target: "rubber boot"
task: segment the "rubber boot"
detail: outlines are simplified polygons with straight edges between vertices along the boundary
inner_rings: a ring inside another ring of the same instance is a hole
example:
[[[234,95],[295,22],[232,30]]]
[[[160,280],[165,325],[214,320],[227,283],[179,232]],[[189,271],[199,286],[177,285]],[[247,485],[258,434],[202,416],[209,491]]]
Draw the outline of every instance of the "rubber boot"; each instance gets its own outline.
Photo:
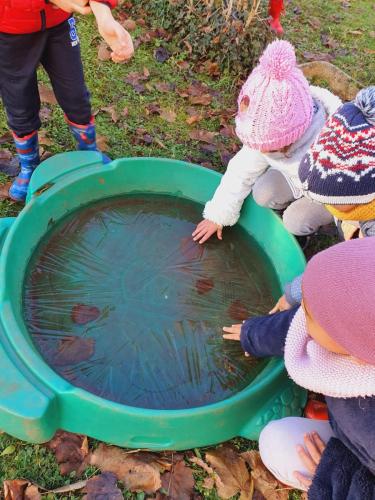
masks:
[[[284,5],[283,0],[270,0],[269,3],[269,16],[270,14],[271,18],[269,21],[270,26],[272,30],[276,32],[278,34],[283,34],[283,29],[280,22],[280,17],[281,15],[284,11]]]
[[[94,117],[92,117],[89,124],[83,125],[77,124],[71,121],[66,117],[66,120],[73,135],[77,143],[77,149],[83,151],[96,151],[100,152],[97,147],[96,140],[96,131]],[[106,164],[111,162],[111,160],[108,156],[101,152],[103,159],[103,163]]]
[[[29,183],[33,172],[40,162],[38,136],[38,132],[35,131],[25,137],[18,137],[13,131],[13,136],[20,162],[20,172],[9,189],[9,195],[12,200],[19,202],[24,202],[27,194]]]

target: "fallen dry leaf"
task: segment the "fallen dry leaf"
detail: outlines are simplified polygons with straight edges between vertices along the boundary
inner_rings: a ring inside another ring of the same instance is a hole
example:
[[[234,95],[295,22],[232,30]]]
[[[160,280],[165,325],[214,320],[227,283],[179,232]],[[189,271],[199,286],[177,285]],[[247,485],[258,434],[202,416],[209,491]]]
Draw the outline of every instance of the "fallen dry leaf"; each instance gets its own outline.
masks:
[[[102,442],[97,449],[90,454],[89,463],[103,471],[111,472],[115,474],[119,480],[123,481],[128,490],[135,492],[155,493],[161,486],[161,480],[160,473],[166,470],[170,469],[171,464],[167,461],[158,455],[146,452],[129,453],[122,449],[114,446],[107,446]]]
[[[163,63],[168,60],[171,56],[171,55],[169,52],[166,48],[161,46],[162,47],[158,47],[154,52],[154,56],[157,62],[162,63]]]
[[[109,139],[105,136],[103,135],[97,134],[96,139],[97,146],[99,150],[104,152],[108,151],[109,147],[108,142]]]
[[[56,433],[52,440],[45,445],[54,453],[62,475],[67,475],[74,471],[79,473],[85,465],[85,460],[88,454],[88,442],[86,436],[81,435],[59,430]]]
[[[47,133],[46,131],[41,129],[39,132],[38,137],[39,135],[39,143],[40,145],[49,146],[53,145],[53,141],[48,137],[47,138]]]
[[[111,116],[112,122],[117,123],[119,119],[119,118],[115,105],[110,105],[112,106],[109,106],[101,108],[101,110],[107,113]]]
[[[97,500],[101,499],[116,500],[123,500],[123,495],[121,491],[117,486],[117,479],[116,475],[110,472],[103,472],[101,475],[95,476],[88,480],[85,489],[86,495],[84,495],[82,500]]]
[[[12,143],[13,141],[13,137],[11,132],[9,131],[8,131],[0,137],[0,145],[8,143]],[[0,153],[1,155],[1,150]]]
[[[215,480],[211,477],[206,477],[203,482],[202,486],[206,489],[211,490],[214,488],[215,484]]]
[[[46,104],[50,104],[52,105],[57,104],[57,101],[54,93],[52,89],[44,84],[40,83],[41,84],[38,84],[39,93],[41,102]]]
[[[286,500],[288,499],[291,488],[286,487],[276,479],[264,465],[261,460],[259,452],[254,450],[250,450],[241,454],[243,458],[249,465],[251,469],[251,475],[253,479],[255,490],[260,492],[266,500]]]
[[[170,123],[171,123],[175,122],[177,114],[172,110],[166,109],[161,108],[159,113],[161,118]]]
[[[41,500],[41,495],[37,486],[33,484],[26,480],[15,479],[17,480],[8,480],[4,481],[3,486],[4,496],[4,500]]]
[[[351,30],[346,33],[353,35],[358,36],[359,36],[363,35],[363,31],[359,30]]]
[[[7,149],[4,148],[0,150],[0,162],[2,162],[6,163],[11,161],[12,159],[12,153]]]
[[[205,142],[209,144],[211,144],[215,142],[215,138],[218,134],[216,132],[212,132],[205,130],[193,130],[189,133],[189,137],[193,140],[195,140],[201,142]]]
[[[166,82],[158,82],[154,84],[154,85],[157,90],[162,93],[168,93],[174,90],[175,88],[175,84],[170,83]]]
[[[240,500],[251,500],[253,491],[253,486],[251,478],[244,459],[230,446],[224,445],[224,446],[213,449],[206,452],[206,459],[213,467],[217,474],[215,481],[218,493],[221,498],[228,499],[240,492]]]
[[[107,61],[111,59],[111,50],[106,43],[107,42],[102,41],[99,46],[98,49],[98,59],[101,61]]]
[[[9,199],[9,190],[12,184],[12,182],[10,181],[0,185],[0,200]]]
[[[130,19],[126,19],[122,24],[122,25],[126,30],[130,31],[130,32],[135,30],[137,26],[136,22],[134,20]]]
[[[325,61],[329,62],[333,60],[334,58],[335,57],[331,54],[327,53],[314,53],[309,51],[305,51],[302,55],[306,60],[311,61]]]
[[[162,487],[167,493],[168,500],[190,500],[194,489],[194,477],[191,469],[187,467],[183,459],[174,464],[171,471],[166,473],[162,477]]]
[[[202,94],[204,95],[196,96],[191,96],[189,97],[189,101],[191,104],[198,105],[209,105],[212,101],[212,96],[209,94]]]

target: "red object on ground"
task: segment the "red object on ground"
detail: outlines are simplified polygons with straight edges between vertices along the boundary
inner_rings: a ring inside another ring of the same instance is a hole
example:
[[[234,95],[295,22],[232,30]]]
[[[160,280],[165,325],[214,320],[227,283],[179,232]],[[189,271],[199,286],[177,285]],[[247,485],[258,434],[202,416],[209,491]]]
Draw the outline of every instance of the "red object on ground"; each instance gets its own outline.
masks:
[[[305,407],[304,414],[305,417],[310,419],[323,420],[328,420],[328,411],[326,403],[312,399],[310,399],[306,405]]]
[[[284,11],[284,4],[283,0],[269,0],[269,16],[270,14],[271,18],[269,21],[270,26],[272,30],[276,32],[277,34],[281,34],[283,33],[283,29],[280,22],[280,17],[281,15]]]

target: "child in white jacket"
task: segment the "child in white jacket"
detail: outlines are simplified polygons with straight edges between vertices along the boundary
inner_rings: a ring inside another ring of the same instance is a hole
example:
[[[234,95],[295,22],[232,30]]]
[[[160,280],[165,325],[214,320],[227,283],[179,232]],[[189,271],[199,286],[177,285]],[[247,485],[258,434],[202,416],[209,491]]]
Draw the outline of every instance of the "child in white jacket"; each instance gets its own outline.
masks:
[[[326,120],[341,104],[341,100],[327,90],[309,85],[301,70],[297,66],[294,48],[288,41],[279,40],[271,43],[260,58],[259,64],[252,72],[242,88],[238,100],[238,112],[236,118],[236,133],[243,144],[242,148],[229,163],[227,170],[212,199],[208,201],[203,212],[204,220],[199,223],[193,234],[193,240],[203,243],[215,233],[222,240],[222,226],[232,226],[238,221],[243,202],[252,191],[254,200],[260,205],[277,210],[286,209],[283,215],[284,224],[291,233],[301,236],[314,233],[320,226],[328,224],[333,221],[332,215],[322,206],[314,203],[304,197],[298,174],[299,163],[321,130]]]

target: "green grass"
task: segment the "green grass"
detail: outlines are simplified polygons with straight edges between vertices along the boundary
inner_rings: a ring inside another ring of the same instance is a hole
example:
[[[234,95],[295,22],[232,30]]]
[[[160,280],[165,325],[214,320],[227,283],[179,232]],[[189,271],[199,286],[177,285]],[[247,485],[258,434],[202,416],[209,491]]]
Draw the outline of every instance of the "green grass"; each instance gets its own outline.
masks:
[[[225,110],[236,105],[236,77],[225,72],[217,80],[203,74],[195,74],[193,67],[182,71],[177,63],[182,60],[190,61],[188,53],[178,53],[172,43],[167,46],[173,56],[163,64],[157,62],[153,54],[156,47],[166,43],[157,40],[141,45],[132,61],[125,65],[115,65],[110,62],[102,62],[97,59],[98,40],[91,18],[79,19],[78,26],[81,40],[87,84],[92,94],[93,109],[99,111],[96,117],[98,133],[108,138],[109,149],[108,153],[114,157],[125,156],[166,156],[179,159],[190,159],[197,162],[208,161],[219,171],[224,171],[218,152],[205,153],[200,150],[200,145],[189,138],[189,131],[195,128],[215,131],[219,130],[219,117],[207,118],[190,128],[185,122],[187,101],[174,92],[167,94],[158,92],[153,86],[158,82],[170,82],[178,89],[185,88],[194,78],[202,81],[220,93],[209,107],[197,106],[197,111],[204,112],[208,109]],[[344,9],[340,0],[291,0],[286,7],[287,12],[283,22],[286,38],[296,45],[299,61],[304,63],[303,52],[323,53],[333,50],[322,46],[321,33],[326,34],[336,41],[342,50],[333,62],[364,85],[375,84],[375,39],[371,34],[375,30],[373,0],[352,0],[350,8]],[[0,482],[6,479],[25,478],[47,488],[52,489],[77,480],[74,476],[64,477],[60,475],[53,455],[43,446],[25,444],[2,433],[0,437],[0,453],[11,445],[12,453],[0,458]],[[56,153],[72,149],[74,145],[63,118],[63,113],[57,106],[53,106],[51,116],[43,126],[54,145],[46,147],[49,152]],[[124,80],[130,71],[141,71],[146,67],[150,73],[148,83],[152,86],[143,94],[138,94]],[[163,107],[177,112],[176,122],[169,123],[157,116],[146,116],[145,107],[154,102]],[[22,207],[3,200],[0,204],[0,216],[15,216]],[[204,491],[201,487],[204,475],[196,468],[195,473],[198,488],[205,499],[214,500],[218,498],[216,493]],[[155,139],[151,145],[135,143],[138,128],[143,128]],[[117,124],[113,123],[109,115],[99,109],[111,105],[115,106],[120,118]],[[0,136],[7,130],[4,109],[0,106]],[[241,451],[254,445],[244,440],[232,441]],[[58,498],[81,498],[81,493],[63,495]],[[126,498],[141,500],[142,495],[127,494]],[[227,146],[232,142],[221,137],[219,141]],[[359,35],[349,33],[358,29],[364,33]],[[41,71],[40,80],[47,81],[46,75]],[[126,117],[121,114],[126,106],[129,113]],[[138,28],[134,35],[138,36],[142,30]],[[85,473],[89,475],[96,471],[90,469]],[[8,179],[1,175],[0,183]],[[292,12],[296,7],[300,14]],[[296,492],[292,498],[299,498]],[[58,496],[50,495],[50,500]]]

